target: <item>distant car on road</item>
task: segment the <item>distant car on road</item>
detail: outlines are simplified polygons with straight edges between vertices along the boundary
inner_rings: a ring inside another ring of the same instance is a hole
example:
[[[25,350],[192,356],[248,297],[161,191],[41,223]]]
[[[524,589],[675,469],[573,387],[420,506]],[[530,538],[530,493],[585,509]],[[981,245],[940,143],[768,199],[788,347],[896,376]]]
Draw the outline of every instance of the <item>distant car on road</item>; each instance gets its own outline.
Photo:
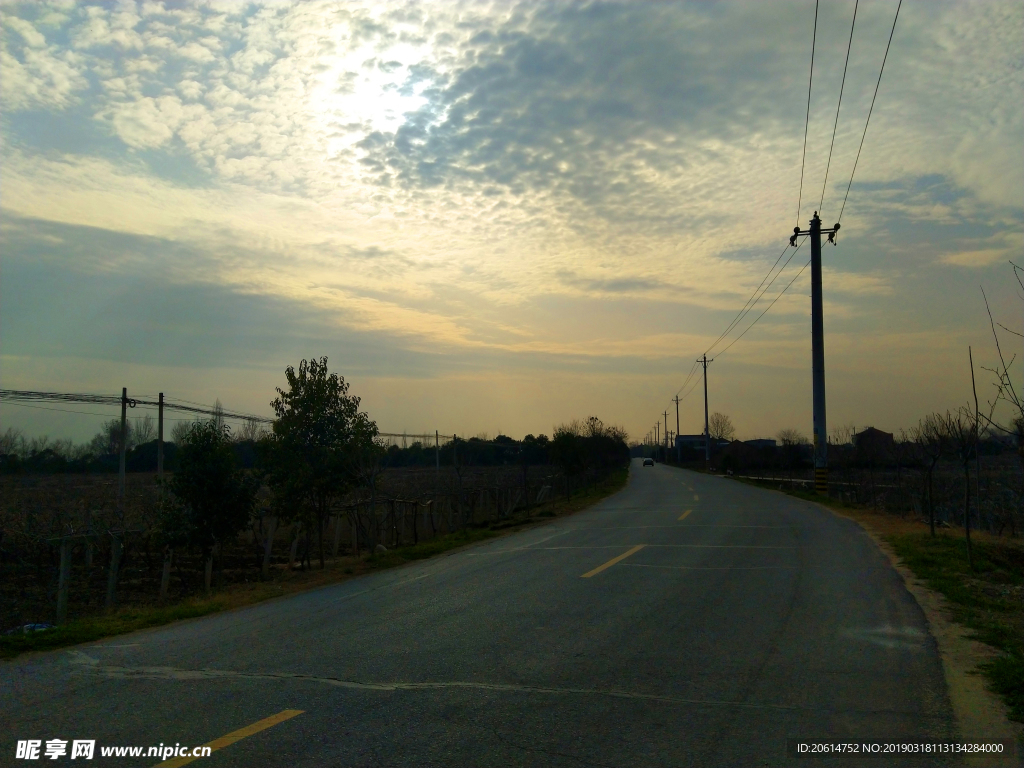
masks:
[[[654,462],[653,458],[644,458],[643,461],[643,466],[654,466],[655,462]]]

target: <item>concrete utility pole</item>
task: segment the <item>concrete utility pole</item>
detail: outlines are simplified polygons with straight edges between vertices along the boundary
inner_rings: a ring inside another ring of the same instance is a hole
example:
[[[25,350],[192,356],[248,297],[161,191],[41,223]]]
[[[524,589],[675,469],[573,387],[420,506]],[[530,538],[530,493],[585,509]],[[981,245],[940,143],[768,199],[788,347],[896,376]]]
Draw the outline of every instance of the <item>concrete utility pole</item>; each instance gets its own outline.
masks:
[[[676,430],[677,446],[676,444],[677,462],[681,462],[681,453],[680,448],[678,444],[679,426],[679,405],[680,399],[677,393],[673,400],[676,406]]]
[[[704,432],[705,440],[705,455],[706,465],[710,465],[711,454],[711,450],[709,428],[708,405],[707,382],[707,366],[713,359],[709,361],[705,353],[698,362],[701,362],[703,367],[705,412],[705,428]]]
[[[669,437],[669,433],[667,419],[668,414],[667,409],[662,416],[664,416],[665,430],[665,449],[666,453],[665,456],[666,462],[668,457]]]
[[[813,431],[815,482],[815,492],[827,495],[828,470],[824,363],[822,275],[821,258],[821,236],[823,232],[828,234],[828,242],[835,244],[835,235],[841,226],[837,223],[832,229],[823,230],[816,210],[807,231],[803,231],[796,227],[790,239],[790,245],[796,247],[796,237],[809,234],[811,242],[812,322],[812,375],[813,397]]]
[[[157,459],[157,478],[163,480],[164,450],[164,393],[160,392],[158,400],[158,436]]]
[[[126,478],[126,454],[127,432],[126,414],[128,405],[127,390],[123,387],[121,402],[121,418],[120,431],[119,462],[118,505],[118,512],[122,517],[124,513],[124,502]]]

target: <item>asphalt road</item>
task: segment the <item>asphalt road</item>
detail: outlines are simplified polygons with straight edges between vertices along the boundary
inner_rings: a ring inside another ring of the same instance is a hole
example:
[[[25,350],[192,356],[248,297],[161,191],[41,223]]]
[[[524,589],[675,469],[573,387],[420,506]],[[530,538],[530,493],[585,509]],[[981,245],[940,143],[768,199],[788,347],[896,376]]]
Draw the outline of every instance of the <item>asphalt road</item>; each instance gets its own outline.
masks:
[[[956,736],[939,657],[922,613],[882,554],[856,525],[799,500],[720,478],[634,462],[629,487],[586,512],[426,562],[237,611],[0,665],[0,765],[29,765],[15,756],[16,740],[95,739],[98,745],[202,745],[288,709],[303,712],[243,738],[192,764],[199,766],[811,766],[820,761],[787,757],[786,739],[950,738]],[[831,761],[843,765],[958,765],[955,759]],[[90,765],[154,765],[155,759],[102,759],[98,751]]]

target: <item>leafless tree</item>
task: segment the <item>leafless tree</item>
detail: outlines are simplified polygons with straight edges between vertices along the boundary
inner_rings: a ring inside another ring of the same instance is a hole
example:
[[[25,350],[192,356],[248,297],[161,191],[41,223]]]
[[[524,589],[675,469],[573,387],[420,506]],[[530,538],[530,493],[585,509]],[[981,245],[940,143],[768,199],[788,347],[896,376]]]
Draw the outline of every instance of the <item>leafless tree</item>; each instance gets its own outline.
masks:
[[[267,430],[261,422],[254,418],[247,418],[239,429],[235,434],[236,441],[243,442],[250,441],[257,442],[267,434]]]
[[[995,368],[981,368],[990,372],[995,378],[996,397],[989,403],[989,414],[979,416],[989,428],[1013,436],[1016,441],[1018,459],[1024,471],[1024,395],[1017,391],[1010,374],[1010,369],[1015,361],[1016,355],[1012,356],[1008,363],[1002,350],[994,319],[983,288],[982,291],[999,362]],[[993,420],[995,409],[999,402],[1005,402],[1011,406],[1013,413],[1010,427],[1002,426]],[[1021,278],[1022,268],[1011,262],[1018,283],[1024,291],[1024,282]],[[1017,337],[1024,337],[1024,335],[998,324],[1005,331]],[[1019,499],[1024,500],[1024,486],[1018,492]],[[973,365],[972,367],[972,385],[973,383]]]
[[[152,417],[148,414],[140,418],[133,419],[131,431],[132,437],[131,446],[136,446],[144,444],[154,439],[156,430]]]
[[[798,430],[790,428],[779,430],[776,437],[780,444],[784,446],[795,446],[808,444],[808,439]]]
[[[837,446],[852,445],[853,437],[857,428],[853,425],[844,425],[832,428],[832,433],[830,437],[831,444]]]
[[[913,460],[917,447],[911,430],[911,434],[902,428],[895,437],[891,450],[896,466],[897,503],[902,513],[903,507],[902,474],[904,468]]]
[[[218,397],[215,402],[213,410],[213,420],[217,428],[223,430],[224,424],[224,410],[222,404]]]
[[[730,417],[719,412],[714,412],[709,418],[709,434],[712,439],[731,441],[735,439],[736,431],[731,421]]]
[[[965,405],[953,413],[947,412],[945,419],[945,426],[952,448],[961,464],[964,475],[964,523],[969,567],[974,570],[970,533],[970,504],[971,498],[970,465],[977,448],[979,430],[977,412]]]
[[[98,434],[94,436],[89,445],[92,453],[99,455],[117,454],[120,450],[121,434],[121,428],[120,419],[115,418],[107,421],[103,424]],[[132,446],[132,432],[133,426],[131,421],[127,421],[125,427],[127,433],[126,438],[126,446]]]
[[[22,430],[12,427],[8,427],[0,437],[0,454],[24,456],[27,452],[27,441]]]
[[[926,496],[931,534],[934,538],[935,532],[934,471],[937,463],[949,449],[950,443],[946,420],[942,414],[931,414],[921,421],[911,432],[912,437],[925,459]]]
[[[171,441],[178,445],[182,444],[185,438],[188,434],[191,427],[191,422],[182,420],[175,423],[171,430]]]

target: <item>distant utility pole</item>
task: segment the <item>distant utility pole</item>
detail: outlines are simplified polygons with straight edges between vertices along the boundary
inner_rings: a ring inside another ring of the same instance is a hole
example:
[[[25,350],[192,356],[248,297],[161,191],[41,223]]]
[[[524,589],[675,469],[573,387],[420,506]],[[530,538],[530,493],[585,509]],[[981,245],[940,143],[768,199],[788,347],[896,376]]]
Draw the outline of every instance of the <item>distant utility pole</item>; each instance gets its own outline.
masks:
[[[668,425],[667,420],[668,413],[666,409],[663,415],[664,416],[665,430],[665,456],[666,462],[668,457],[669,437]]]
[[[121,418],[120,429],[119,462],[118,501],[118,512],[122,517],[124,513],[123,506],[124,502],[126,478],[126,459],[127,427],[126,416],[128,404],[127,389],[123,387],[121,402]]]
[[[164,393],[160,392],[158,400],[158,435],[157,458],[157,473],[158,479],[163,480],[164,458]]]
[[[677,462],[681,463],[681,450],[678,444],[679,426],[679,405],[680,399],[677,393],[673,400],[676,406],[676,443]]]
[[[703,367],[705,411],[705,428],[704,432],[705,440],[705,454],[706,466],[710,465],[711,453],[708,410],[707,377],[707,365],[714,360],[707,360],[706,354],[697,362],[701,362]]]
[[[795,247],[797,236],[809,235],[811,243],[812,319],[812,375],[813,397],[813,432],[815,479],[815,491],[820,494],[827,494],[828,471],[824,363],[822,278],[821,255],[821,236],[823,232],[828,234],[828,242],[835,244],[835,236],[840,227],[839,222],[831,229],[823,230],[816,210],[807,231],[803,231],[796,227],[789,243]]]

